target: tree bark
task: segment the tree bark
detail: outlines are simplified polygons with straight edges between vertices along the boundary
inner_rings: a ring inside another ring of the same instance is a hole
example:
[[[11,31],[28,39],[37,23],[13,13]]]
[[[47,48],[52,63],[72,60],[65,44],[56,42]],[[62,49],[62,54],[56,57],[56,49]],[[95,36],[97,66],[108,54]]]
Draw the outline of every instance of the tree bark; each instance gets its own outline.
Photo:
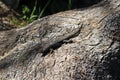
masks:
[[[120,78],[120,53],[119,55],[120,47],[120,0],[104,0],[98,4],[92,6],[88,8],[85,8],[77,10],[73,10],[62,12],[42,18],[37,20],[23,28],[9,30],[7,31],[1,31],[0,34],[0,80],[119,80]]]

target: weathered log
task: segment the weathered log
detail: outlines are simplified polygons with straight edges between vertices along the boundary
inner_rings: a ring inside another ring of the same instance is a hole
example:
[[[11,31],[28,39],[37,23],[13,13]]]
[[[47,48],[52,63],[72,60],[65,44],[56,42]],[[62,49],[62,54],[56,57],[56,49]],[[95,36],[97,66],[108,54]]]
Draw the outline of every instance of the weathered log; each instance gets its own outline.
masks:
[[[39,19],[35,21],[27,26],[23,28],[9,30],[7,31],[1,31],[0,34],[0,79],[3,80],[58,80],[119,80],[120,78],[120,53],[119,55],[120,47],[120,0],[103,0],[103,1],[96,5],[90,7],[77,10],[73,10],[62,12],[49,16]]]

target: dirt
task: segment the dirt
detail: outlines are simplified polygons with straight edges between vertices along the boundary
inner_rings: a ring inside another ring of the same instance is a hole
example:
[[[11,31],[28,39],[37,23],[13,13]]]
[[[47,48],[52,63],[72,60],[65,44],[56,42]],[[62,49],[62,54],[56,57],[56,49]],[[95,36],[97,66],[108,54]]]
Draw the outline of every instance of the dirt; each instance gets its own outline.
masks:
[[[23,25],[20,25],[24,22],[23,21],[19,19],[20,14],[15,11],[16,10],[11,9],[2,2],[0,0],[0,31],[5,30],[7,30],[20,27]]]

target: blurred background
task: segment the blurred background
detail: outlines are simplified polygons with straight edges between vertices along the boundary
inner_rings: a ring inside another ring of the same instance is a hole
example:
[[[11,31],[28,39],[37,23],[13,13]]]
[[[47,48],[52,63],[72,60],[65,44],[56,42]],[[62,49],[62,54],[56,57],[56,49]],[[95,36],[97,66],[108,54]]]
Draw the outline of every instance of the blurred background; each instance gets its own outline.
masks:
[[[102,0],[1,0],[9,9],[9,16],[6,16],[10,18],[10,22],[8,23],[11,23],[18,27],[19,25],[19,27],[24,26],[39,18],[49,15],[62,11],[73,9],[83,8],[84,7],[88,7],[101,1]],[[3,16],[1,16],[2,14],[6,14],[2,12],[6,12],[5,11],[1,11],[0,16],[3,18]],[[4,19],[1,19],[3,20],[2,23],[3,21],[4,23]],[[3,10],[5,10],[4,8]]]

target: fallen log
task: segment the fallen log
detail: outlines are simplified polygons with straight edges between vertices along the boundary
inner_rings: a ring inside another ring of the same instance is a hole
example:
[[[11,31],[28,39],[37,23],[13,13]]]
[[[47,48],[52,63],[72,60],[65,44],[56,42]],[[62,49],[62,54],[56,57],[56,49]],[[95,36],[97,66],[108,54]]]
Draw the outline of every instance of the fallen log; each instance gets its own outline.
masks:
[[[1,31],[0,34],[0,79],[2,80],[6,79],[7,80],[119,80],[120,78],[120,53],[119,55],[120,47],[120,1],[118,0],[103,0],[103,1],[97,4],[87,8],[83,8],[78,10],[71,10],[44,17],[37,20],[23,28],[9,30],[7,31]]]

